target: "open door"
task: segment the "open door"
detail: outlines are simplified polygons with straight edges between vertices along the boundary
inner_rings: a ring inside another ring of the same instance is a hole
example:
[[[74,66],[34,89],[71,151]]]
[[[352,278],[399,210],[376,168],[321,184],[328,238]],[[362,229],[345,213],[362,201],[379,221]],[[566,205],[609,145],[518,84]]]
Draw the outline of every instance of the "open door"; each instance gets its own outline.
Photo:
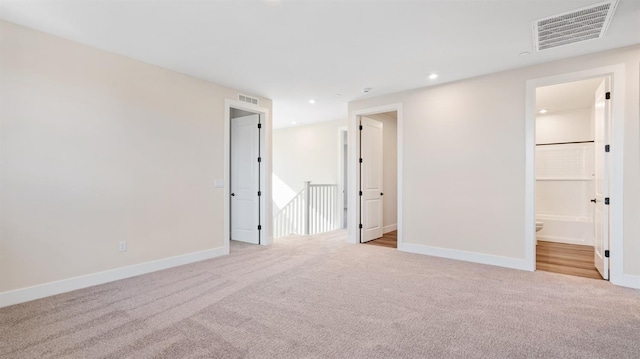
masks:
[[[383,132],[383,125],[381,122],[362,116],[360,130],[360,165],[361,183],[360,187],[361,195],[360,207],[361,213],[361,229],[360,242],[362,243],[382,237],[383,233]]]
[[[609,142],[610,102],[608,98],[608,79],[604,79],[596,91],[595,96],[595,197],[594,222],[595,227],[594,246],[594,264],[604,280],[609,280],[609,176],[609,170],[608,151],[605,147]]]
[[[259,129],[260,118],[258,113],[246,116],[231,119],[231,181],[230,185],[231,197],[230,203],[231,207],[231,239],[260,245],[260,136]]]

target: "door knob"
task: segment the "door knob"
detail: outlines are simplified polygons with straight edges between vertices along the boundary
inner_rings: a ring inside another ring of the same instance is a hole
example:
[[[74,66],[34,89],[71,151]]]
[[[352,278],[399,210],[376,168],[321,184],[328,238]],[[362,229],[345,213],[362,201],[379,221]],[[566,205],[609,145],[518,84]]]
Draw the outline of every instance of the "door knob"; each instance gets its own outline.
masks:
[[[231,193],[231,196],[235,196],[235,193]]]
[[[596,203],[598,201],[595,199],[591,199],[590,202]]]
[[[383,196],[384,195],[381,191],[380,195]]]

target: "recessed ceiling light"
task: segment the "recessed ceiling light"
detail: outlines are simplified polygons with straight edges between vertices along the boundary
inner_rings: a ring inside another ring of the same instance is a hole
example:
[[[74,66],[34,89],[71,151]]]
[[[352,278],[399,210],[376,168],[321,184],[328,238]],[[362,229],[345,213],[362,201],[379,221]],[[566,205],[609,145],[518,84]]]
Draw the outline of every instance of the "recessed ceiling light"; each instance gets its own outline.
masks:
[[[525,56],[530,54],[529,52],[525,51],[518,54],[521,56]]]
[[[362,92],[366,94],[366,93],[370,93],[372,90],[372,88],[364,88],[363,87]]]
[[[338,93],[334,95],[336,96],[334,97],[338,97],[338,98],[342,96],[340,93]]]
[[[542,109],[538,111],[540,114],[544,114],[548,112],[548,110],[546,109]]]
[[[311,104],[315,104],[317,102],[313,99],[309,99],[311,100],[307,101]]]
[[[434,80],[438,78],[438,74],[436,73],[430,73],[432,74],[428,75],[428,77],[430,80]]]

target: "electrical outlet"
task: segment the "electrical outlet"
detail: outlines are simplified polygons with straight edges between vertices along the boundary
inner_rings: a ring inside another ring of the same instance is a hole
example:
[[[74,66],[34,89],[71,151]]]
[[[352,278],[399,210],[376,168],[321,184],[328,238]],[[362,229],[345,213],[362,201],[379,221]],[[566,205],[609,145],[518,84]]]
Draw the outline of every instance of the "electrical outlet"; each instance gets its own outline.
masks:
[[[118,247],[120,252],[123,252],[127,250],[127,242],[125,241],[120,241],[119,243],[119,247]]]

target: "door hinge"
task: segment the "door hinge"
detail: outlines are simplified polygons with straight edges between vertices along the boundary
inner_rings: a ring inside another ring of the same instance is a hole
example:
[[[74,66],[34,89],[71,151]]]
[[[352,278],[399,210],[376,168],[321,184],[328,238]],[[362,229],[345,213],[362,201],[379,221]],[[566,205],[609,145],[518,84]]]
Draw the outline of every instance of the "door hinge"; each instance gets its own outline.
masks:
[[[605,152],[610,152],[610,145],[608,144],[606,145],[605,146]]]
[[[610,100],[611,98],[611,92],[606,92],[605,97],[606,100]]]
[[[604,257],[609,258],[610,256],[610,252],[609,250],[605,250],[604,253]]]
[[[359,160],[359,163],[363,163],[363,159],[361,157]]]
[[[262,125],[261,127],[261,123],[258,123],[257,125],[259,130],[260,128],[261,130]]]
[[[258,225],[258,230],[261,230],[262,228],[262,226],[260,225]]]
[[[605,197],[604,199],[604,203],[605,205],[609,205],[610,203],[610,199],[609,197]]]
[[[363,227],[363,225],[361,224],[359,224],[359,229],[362,229]]]
[[[363,126],[361,124],[359,127],[359,130],[363,130]]]
[[[261,157],[258,157],[257,161],[260,163],[261,161]]]
[[[258,196],[261,196],[261,191],[258,191]]]
[[[359,191],[359,195],[362,196],[363,195],[363,191]]]

